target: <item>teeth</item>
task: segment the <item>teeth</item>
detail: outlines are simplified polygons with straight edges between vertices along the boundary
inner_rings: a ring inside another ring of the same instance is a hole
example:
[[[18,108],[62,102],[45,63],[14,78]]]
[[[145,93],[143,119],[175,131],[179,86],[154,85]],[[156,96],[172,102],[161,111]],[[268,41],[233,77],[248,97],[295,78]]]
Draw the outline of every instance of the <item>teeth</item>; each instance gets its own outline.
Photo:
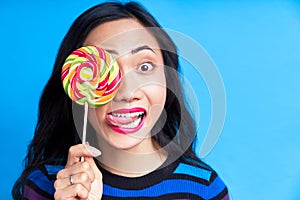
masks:
[[[136,128],[139,124],[141,122],[141,118],[138,118],[138,119],[129,124],[124,125],[120,125],[121,128],[128,128],[126,129],[131,128]]]
[[[120,122],[121,123],[116,122],[119,121],[116,119],[115,123],[114,121],[113,124],[115,126],[119,126],[120,128],[129,129],[136,128],[140,123],[142,119],[142,116],[146,113],[142,112],[138,112],[126,113],[122,113],[112,112],[111,115],[116,118],[119,118]],[[123,120],[131,122],[127,124],[123,122],[122,124],[121,121],[125,121]],[[129,119],[126,119],[127,118]],[[135,121],[132,121],[133,120]]]
[[[141,115],[145,112],[134,112],[132,113],[112,113],[113,116],[118,117],[128,118],[131,117],[136,117]]]

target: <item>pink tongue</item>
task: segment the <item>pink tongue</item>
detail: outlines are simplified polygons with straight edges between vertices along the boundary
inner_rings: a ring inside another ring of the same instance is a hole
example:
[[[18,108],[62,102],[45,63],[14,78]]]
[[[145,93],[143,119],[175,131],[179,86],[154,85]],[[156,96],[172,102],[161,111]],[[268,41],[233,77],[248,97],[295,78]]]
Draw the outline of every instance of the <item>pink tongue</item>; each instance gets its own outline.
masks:
[[[110,114],[109,113],[106,117],[106,120],[112,125],[117,126],[122,125],[126,125],[131,123],[137,119],[138,119],[138,116],[132,117],[120,117],[114,116]]]

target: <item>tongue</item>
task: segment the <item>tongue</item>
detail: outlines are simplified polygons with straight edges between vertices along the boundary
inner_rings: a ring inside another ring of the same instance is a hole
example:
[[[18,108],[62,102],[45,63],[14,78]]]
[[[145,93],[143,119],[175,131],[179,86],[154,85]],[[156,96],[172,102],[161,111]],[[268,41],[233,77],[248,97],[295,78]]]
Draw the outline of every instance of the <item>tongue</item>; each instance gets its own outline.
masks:
[[[116,126],[125,125],[129,124],[133,122],[139,118],[138,116],[132,117],[120,117],[114,116],[110,114],[109,113],[106,117],[106,119],[109,123],[110,124]]]

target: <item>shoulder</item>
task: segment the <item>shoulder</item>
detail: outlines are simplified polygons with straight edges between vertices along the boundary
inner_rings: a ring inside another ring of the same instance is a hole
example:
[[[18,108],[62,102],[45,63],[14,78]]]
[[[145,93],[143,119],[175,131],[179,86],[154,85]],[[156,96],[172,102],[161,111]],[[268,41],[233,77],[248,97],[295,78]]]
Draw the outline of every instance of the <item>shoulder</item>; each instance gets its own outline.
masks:
[[[225,200],[229,199],[228,191],[226,185],[218,175],[216,171],[212,169],[209,165],[200,160],[191,159],[183,158],[179,163],[176,169],[174,170],[173,175],[179,179],[189,182],[189,185],[193,185],[201,194],[206,196],[205,199]]]
[[[54,187],[54,183],[56,179],[56,175],[62,168],[63,170],[63,166],[59,165],[43,165],[33,169],[28,175],[26,178],[23,190],[23,194],[25,199],[52,199],[55,191]]]

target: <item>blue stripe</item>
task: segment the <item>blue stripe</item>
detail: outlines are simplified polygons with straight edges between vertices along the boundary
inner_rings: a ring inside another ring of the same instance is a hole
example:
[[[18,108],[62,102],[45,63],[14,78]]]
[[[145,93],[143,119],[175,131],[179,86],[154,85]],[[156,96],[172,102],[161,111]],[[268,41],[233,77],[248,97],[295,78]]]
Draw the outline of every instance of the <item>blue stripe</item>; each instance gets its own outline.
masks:
[[[50,181],[40,170],[34,170],[28,177],[29,181],[30,180],[37,186],[42,190],[52,195],[55,191],[54,186],[54,181]]]
[[[209,199],[210,199],[216,196],[222,192],[225,188],[226,186],[222,180],[221,181],[220,177],[216,177],[213,182],[209,185],[209,195],[208,193],[209,197],[208,195]]]
[[[188,180],[166,180],[158,184],[144,189],[138,190],[128,190],[117,188],[112,187],[104,184],[103,189],[103,194],[107,196],[122,197],[155,197],[164,195],[168,194],[185,193],[189,193],[207,199],[215,196],[223,190],[225,186],[218,176],[214,181],[212,186],[206,186],[199,183]]]
[[[58,165],[45,165],[45,167],[49,175],[56,175],[58,172],[59,171],[64,168],[64,166]]]
[[[200,168],[186,164],[182,163],[180,163],[180,164],[176,169],[174,172],[176,174],[185,174],[199,178],[204,179],[204,180],[209,181],[212,172],[205,169]]]

